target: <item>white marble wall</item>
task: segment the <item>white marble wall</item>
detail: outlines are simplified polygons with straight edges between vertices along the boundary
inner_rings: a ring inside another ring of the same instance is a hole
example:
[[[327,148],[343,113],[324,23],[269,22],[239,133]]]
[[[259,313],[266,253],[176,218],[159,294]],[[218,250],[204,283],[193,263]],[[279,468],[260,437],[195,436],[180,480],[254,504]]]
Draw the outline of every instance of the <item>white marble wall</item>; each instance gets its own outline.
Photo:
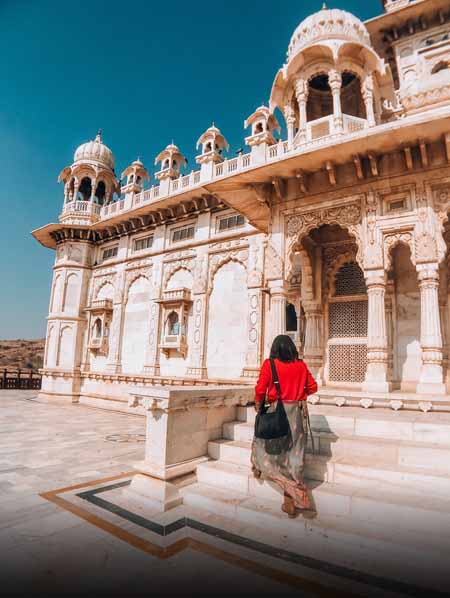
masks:
[[[219,268],[214,277],[212,290],[209,300],[207,341],[207,362],[208,376],[212,378],[239,378],[245,363],[245,355],[247,348],[247,341],[248,297],[245,268],[239,263],[230,261]]]

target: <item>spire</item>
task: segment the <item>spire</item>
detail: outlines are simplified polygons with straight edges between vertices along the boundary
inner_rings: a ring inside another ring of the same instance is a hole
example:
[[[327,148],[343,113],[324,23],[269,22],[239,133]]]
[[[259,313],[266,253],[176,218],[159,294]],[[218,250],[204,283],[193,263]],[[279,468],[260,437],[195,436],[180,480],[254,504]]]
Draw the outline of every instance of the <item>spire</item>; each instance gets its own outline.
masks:
[[[100,130],[99,128],[96,136],[94,140],[100,143],[102,143],[102,132],[101,127]]]
[[[325,1],[324,3],[323,1],[322,10],[327,10],[327,6]]]

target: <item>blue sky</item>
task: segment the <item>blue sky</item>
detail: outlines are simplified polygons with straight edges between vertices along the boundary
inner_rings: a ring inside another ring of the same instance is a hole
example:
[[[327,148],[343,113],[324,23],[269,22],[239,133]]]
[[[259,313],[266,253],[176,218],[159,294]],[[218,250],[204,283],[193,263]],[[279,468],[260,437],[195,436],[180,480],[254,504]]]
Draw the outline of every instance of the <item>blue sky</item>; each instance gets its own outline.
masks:
[[[267,102],[275,73],[284,61],[290,36],[302,18],[321,8],[321,1],[282,2],[229,0],[225,2],[190,2],[175,0],[168,2],[96,0],[63,1],[59,0],[0,0],[0,161],[3,171],[0,199],[2,210],[2,233],[0,237],[0,339],[35,338],[44,336],[54,252],[40,246],[30,235],[30,231],[57,219],[63,201],[62,188],[55,180],[61,169],[71,163],[74,151],[78,145],[94,137],[98,128],[102,128],[104,141],[114,152],[118,174],[139,155],[152,173],[154,156],[173,139],[188,158],[190,167],[194,167],[195,141],[213,120],[229,140],[231,156],[243,145],[243,121],[261,102]],[[364,20],[381,13],[381,0],[330,0],[329,6],[349,10]]]

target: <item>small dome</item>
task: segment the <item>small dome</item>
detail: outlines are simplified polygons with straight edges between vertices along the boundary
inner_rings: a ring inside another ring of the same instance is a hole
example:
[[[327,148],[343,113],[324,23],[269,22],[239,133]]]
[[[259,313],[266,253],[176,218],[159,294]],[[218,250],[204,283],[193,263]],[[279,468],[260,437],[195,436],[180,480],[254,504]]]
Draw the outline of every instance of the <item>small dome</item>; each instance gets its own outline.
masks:
[[[328,9],[324,8],[318,12],[311,15],[299,24],[291,38],[287,54],[290,61],[301,49],[323,40],[332,39],[340,39],[347,41],[359,43],[367,46],[371,46],[370,36],[368,31],[364,24],[354,15],[346,11],[338,9]]]
[[[114,169],[114,157],[110,149],[102,143],[101,133],[99,132],[94,140],[90,141],[79,146],[74,155],[74,162],[86,161],[91,162],[96,162],[111,169]]]

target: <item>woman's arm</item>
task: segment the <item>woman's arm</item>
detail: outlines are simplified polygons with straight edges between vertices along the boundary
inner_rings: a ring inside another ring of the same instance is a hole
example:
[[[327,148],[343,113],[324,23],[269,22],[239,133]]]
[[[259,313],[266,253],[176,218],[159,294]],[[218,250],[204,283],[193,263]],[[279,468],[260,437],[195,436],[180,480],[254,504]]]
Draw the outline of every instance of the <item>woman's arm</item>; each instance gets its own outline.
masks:
[[[318,388],[317,382],[315,380],[311,374],[308,368],[305,363],[306,371],[306,372],[305,392],[307,396],[311,395],[317,392]]]
[[[269,360],[265,360],[261,368],[258,380],[255,387],[255,409],[258,410],[259,408],[260,402],[265,400],[267,390],[269,387],[271,380],[271,371],[270,364]]]

